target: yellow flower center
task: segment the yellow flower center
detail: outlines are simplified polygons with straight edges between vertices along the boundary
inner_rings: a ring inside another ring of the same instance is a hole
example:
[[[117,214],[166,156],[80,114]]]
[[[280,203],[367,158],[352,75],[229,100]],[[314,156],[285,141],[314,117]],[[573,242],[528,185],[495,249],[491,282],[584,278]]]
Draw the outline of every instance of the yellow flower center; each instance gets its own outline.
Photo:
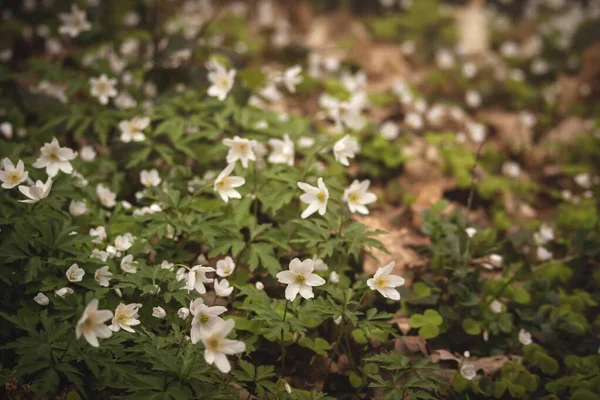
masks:
[[[220,77],[222,78],[218,79],[218,86],[220,86],[222,88],[227,88],[229,84],[229,81],[227,77]]]
[[[243,143],[239,145],[240,152],[246,152],[247,150],[247,144],[245,143]]]
[[[325,201],[326,197],[326,194],[323,192],[319,192],[317,195],[317,199],[322,202]]]
[[[217,185],[220,189],[224,189],[228,187],[229,187],[229,177],[223,177],[218,183],[217,181]]]
[[[200,323],[204,324],[208,322],[209,321],[209,317],[205,314],[202,314],[200,317]]]
[[[83,325],[83,328],[87,330],[87,329],[91,329],[93,326],[93,319],[89,315],[84,321],[82,325]]]
[[[15,171],[16,172],[9,173],[7,176],[9,182],[13,184],[17,184],[20,180],[21,177],[19,173]]]
[[[206,343],[208,349],[212,350],[213,351],[218,351],[218,350],[220,346],[220,342],[219,338],[215,337],[211,337],[213,338],[208,339]]]
[[[59,159],[58,153],[57,151],[53,151],[49,153],[48,157],[53,161],[58,161]]]
[[[351,203],[357,203],[359,198],[358,194],[354,192],[353,192],[349,195],[349,199]]]
[[[381,277],[377,279],[376,282],[377,287],[382,288],[388,287],[387,286],[387,279]]]
[[[296,275],[295,280],[296,282],[300,283],[304,283],[306,279],[304,275],[298,274],[300,275]]]
[[[108,86],[107,83],[103,82],[99,82],[97,86],[98,91],[101,92],[106,92],[108,90]]]

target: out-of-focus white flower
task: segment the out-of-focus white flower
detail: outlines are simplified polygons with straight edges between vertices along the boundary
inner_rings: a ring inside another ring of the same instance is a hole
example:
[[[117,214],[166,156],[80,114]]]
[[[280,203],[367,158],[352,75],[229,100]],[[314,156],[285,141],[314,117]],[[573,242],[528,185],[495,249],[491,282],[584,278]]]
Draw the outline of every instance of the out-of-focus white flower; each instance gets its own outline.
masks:
[[[315,256],[314,258],[313,256],[314,267],[315,271],[320,271],[320,272],[328,270],[328,265],[321,259]]]
[[[45,143],[41,150],[41,155],[32,166],[36,168],[45,168],[47,173],[50,177],[54,177],[58,174],[59,170],[67,174],[71,174],[74,171],[70,161],[77,157],[77,153],[71,149],[66,147],[60,147],[58,140],[55,138],[49,143]]]
[[[108,78],[106,74],[102,74],[101,76],[96,78],[94,77],[90,78],[89,82],[91,87],[90,92],[91,96],[97,98],[102,105],[106,105],[111,97],[115,97],[118,93],[116,89],[117,80],[114,78]]]
[[[121,134],[120,138],[122,142],[128,143],[132,141],[135,142],[140,142],[146,139],[143,130],[149,126],[150,122],[150,118],[146,117],[135,117],[128,121],[121,121],[119,124],[119,129],[121,130]]]
[[[592,184],[591,177],[589,173],[583,173],[576,175],[574,178],[575,182],[581,187],[585,189],[589,189],[590,188]]]
[[[333,148],[334,158],[344,166],[349,166],[348,158],[354,158],[356,154],[360,151],[360,147],[357,141],[349,135],[345,135],[344,137],[336,142]]]
[[[18,187],[19,191],[29,199],[18,201],[25,203],[35,203],[45,198],[49,195],[53,182],[51,177],[49,177],[45,183],[39,180],[35,182],[36,183],[29,187],[23,185]]]
[[[340,277],[338,273],[334,271],[332,271],[329,279],[331,283],[339,283]]]
[[[239,137],[240,136],[236,136],[232,139],[226,138],[222,141],[229,149],[226,159],[228,164],[233,164],[239,159],[244,168],[247,168],[249,160],[256,161],[256,156],[254,152],[254,147],[256,146],[257,142],[253,140],[244,139]]]
[[[468,90],[465,96],[465,100],[468,106],[472,108],[477,108],[481,106],[482,100],[480,93],[474,90]]]
[[[408,112],[405,117],[404,122],[409,128],[417,130],[422,129],[424,125],[423,117],[419,114],[414,112]]]
[[[116,204],[116,193],[113,192],[108,188],[102,184],[98,184],[96,188],[96,194],[101,204],[105,207],[109,208],[113,208]]]
[[[395,123],[391,121],[387,121],[381,126],[380,130],[380,134],[384,139],[389,140],[395,140],[399,135],[400,130],[399,126]]]
[[[302,148],[309,148],[313,146],[315,142],[315,141],[313,138],[304,136],[306,137],[300,137],[298,141],[298,145]]]
[[[76,336],[78,340],[83,335],[87,342],[94,347],[99,347],[99,343],[98,338],[109,338],[112,334],[111,330],[105,325],[105,322],[113,317],[113,313],[109,310],[98,310],[98,299],[94,299],[89,302],[84,311],[76,326]]]
[[[437,51],[436,56],[436,63],[439,68],[443,70],[447,70],[453,67],[455,63],[455,58],[452,52],[447,49],[441,49]]]
[[[225,277],[229,276],[234,272],[235,268],[235,264],[230,256],[228,256],[223,259],[216,262],[216,274],[221,277]]]
[[[324,215],[326,211],[328,198],[329,198],[329,192],[320,176],[318,179],[318,186],[316,187],[304,182],[298,182],[297,184],[299,188],[306,192],[300,196],[300,201],[309,205],[300,216],[304,219],[307,218],[314,213],[318,211],[320,215]]]
[[[233,329],[235,324],[233,320],[219,321],[210,328],[200,333],[199,339],[203,342],[205,349],[204,353],[205,361],[209,364],[214,364],[222,373],[227,373],[231,370],[231,366],[226,356],[238,353],[244,352],[246,347],[244,342],[232,340],[226,338]]]
[[[212,59],[207,65],[208,73],[208,78],[212,85],[208,89],[207,94],[212,97],[217,97],[221,101],[225,100],[234,83],[236,72],[235,68],[228,71],[224,66]]]
[[[24,164],[22,160],[18,161],[16,167],[8,158],[4,158],[2,161],[3,170],[0,170],[0,181],[2,181],[2,188],[7,189],[11,189],[20,184],[26,181],[28,177],[28,172],[24,168]]]
[[[94,161],[97,155],[97,154],[93,147],[91,146],[86,146],[82,147],[79,153],[82,160],[82,161],[86,162],[90,162]]]
[[[542,224],[539,229],[538,231],[533,234],[534,241],[535,241],[537,245],[543,245],[553,240],[554,240],[554,232],[552,228],[546,224]]]
[[[324,279],[313,273],[314,267],[314,261],[311,259],[307,259],[301,262],[298,258],[294,258],[289,265],[289,270],[280,272],[276,275],[279,282],[287,285],[285,292],[285,296],[289,301],[293,301],[299,293],[304,299],[309,299],[314,297],[312,286],[320,286],[326,283]]]
[[[73,38],[78,36],[82,32],[91,30],[91,23],[87,20],[86,11],[80,10],[76,4],[72,4],[71,13],[59,13],[59,17],[61,21],[61,25],[57,31],[61,34],[65,34]]]
[[[245,184],[245,179],[241,177],[237,176],[230,176],[233,171],[235,164],[228,164],[228,166],[219,174],[214,183],[214,189],[227,204],[230,198],[240,199],[241,195],[235,188],[239,187]]]
[[[302,67],[298,65],[287,69],[283,74],[280,79],[279,79],[288,90],[289,92],[294,93],[296,92],[296,86],[300,84],[303,80],[302,76],[300,75],[302,71]]]
[[[161,182],[161,179],[157,170],[153,169],[149,171],[147,170],[142,170],[140,173],[140,180],[142,184],[146,187],[154,187],[158,186]]]
[[[368,191],[370,184],[370,180],[365,180],[361,182],[355,179],[350,186],[344,190],[343,199],[348,205],[349,208],[352,213],[369,214],[369,211],[366,205],[373,203],[377,200],[377,196],[374,194]]]
[[[472,227],[469,227],[465,229],[465,231],[468,237],[471,238],[477,233],[477,229]]]
[[[89,235],[94,237],[94,239],[92,239],[92,243],[101,243],[106,239],[107,235],[106,231],[104,226],[99,226],[95,228],[91,228],[89,232]]]
[[[138,262],[133,260],[133,255],[130,254],[122,258],[120,265],[120,267],[124,272],[134,274],[138,271],[137,270]]]
[[[283,163],[288,165],[293,166],[295,157],[295,153],[294,144],[286,132],[283,139],[274,139],[276,138],[269,139],[269,145],[273,148],[268,158],[269,163]]]
[[[544,247],[542,246],[538,246],[536,252],[537,257],[539,260],[544,261],[551,259],[553,257],[553,253],[548,250]]]
[[[186,319],[188,318],[190,314],[190,310],[186,307],[181,307],[177,312],[178,316],[182,319]]]
[[[404,286],[405,279],[399,276],[391,274],[395,266],[395,261],[393,261],[383,267],[378,268],[373,277],[368,280],[367,284],[371,290],[376,290],[386,298],[394,300],[400,300],[400,294],[396,287]]]
[[[4,122],[0,124],[0,131],[6,139],[10,140],[13,136],[13,127],[11,123],[8,122]]]
[[[513,178],[518,178],[520,174],[521,170],[521,168],[519,164],[513,161],[507,161],[503,163],[502,168],[502,172],[505,176]]]
[[[111,279],[113,275],[109,270],[109,266],[103,266],[95,271],[94,276],[94,278],[99,285],[103,287],[108,287]]]
[[[501,313],[502,311],[503,306],[502,303],[497,300],[494,300],[490,305],[490,309],[495,313]]]
[[[87,211],[87,207],[85,203],[81,201],[72,200],[70,203],[69,207],[69,211],[72,216],[79,216],[85,214]]]
[[[524,345],[528,345],[532,343],[532,337],[530,333],[523,329],[522,328],[519,332],[518,338],[520,343]]]
[[[108,328],[114,332],[118,332],[122,329],[131,333],[135,333],[135,331],[132,327],[140,324],[138,312],[142,305],[138,303],[131,303],[126,305],[121,302],[117,307],[113,318],[112,323]]]
[[[40,292],[34,297],[34,301],[38,304],[42,306],[45,306],[49,304],[49,299],[45,294]]]
[[[115,248],[119,251],[125,251],[129,249],[133,244],[135,239],[132,234],[128,232],[122,235],[118,235],[115,239]]]
[[[264,288],[264,284],[262,282],[258,281],[255,284],[255,288],[258,290],[263,290]]]

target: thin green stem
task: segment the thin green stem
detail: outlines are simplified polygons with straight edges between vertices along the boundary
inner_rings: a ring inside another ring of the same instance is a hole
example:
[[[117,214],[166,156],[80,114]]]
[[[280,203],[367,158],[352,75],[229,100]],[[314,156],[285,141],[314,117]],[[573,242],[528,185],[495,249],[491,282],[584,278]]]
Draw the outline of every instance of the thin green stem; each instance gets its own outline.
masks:
[[[331,368],[332,363],[341,342],[341,337],[344,331],[344,324],[345,322],[342,318],[341,324],[340,322],[339,330],[336,341],[335,347],[334,347],[330,356],[330,359],[327,371],[328,375]]]
[[[286,349],[284,345],[284,329],[282,325],[281,333],[281,337],[282,355],[282,370],[285,370]],[[282,322],[285,322],[286,317],[287,313],[289,300],[287,298],[286,301],[285,306]]]

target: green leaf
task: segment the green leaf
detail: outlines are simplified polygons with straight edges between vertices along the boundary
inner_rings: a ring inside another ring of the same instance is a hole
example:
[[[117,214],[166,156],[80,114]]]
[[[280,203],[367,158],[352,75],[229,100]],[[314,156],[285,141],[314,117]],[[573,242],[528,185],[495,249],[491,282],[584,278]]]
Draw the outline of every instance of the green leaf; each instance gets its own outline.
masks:
[[[480,323],[470,318],[466,318],[468,319],[463,320],[462,326],[466,333],[470,335],[480,335],[482,331]]]
[[[419,330],[419,335],[423,336],[426,339],[430,339],[435,337],[439,335],[440,331],[438,327],[438,326],[435,325],[430,323],[425,323]]]
[[[518,287],[514,289],[513,293],[513,297],[514,301],[520,304],[528,304],[531,300],[531,295],[522,287]]]

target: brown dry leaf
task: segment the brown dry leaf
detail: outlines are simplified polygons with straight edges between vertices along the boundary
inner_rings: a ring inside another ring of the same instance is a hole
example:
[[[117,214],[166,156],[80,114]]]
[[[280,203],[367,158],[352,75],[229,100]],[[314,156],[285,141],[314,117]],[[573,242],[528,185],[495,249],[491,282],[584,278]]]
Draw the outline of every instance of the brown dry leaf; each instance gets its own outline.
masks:
[[[372,257],[367,258],[363,266],[364,273],[373,274],[378,268],[382,266],[390,260],[394,260],[396,263],[394,274],[403,275],[403,270],[407,267],[412,267],[424,265],[426,261],[425,257],[419,255],[413,250],[403,246],[410,244],[419,245],[430,245],[429,239],[418,234],[413,230],[406,227],[399,228],[393,225],[392,221],[398,213],[397,210],[389,208],[386,210],[376,211],[366,216],[356,218],[371,230],[382,230],[388,233],[377,236],[377,239],[382,242],[391,254],[389,255],[382,251],[374,248],[372,252]]]
[[[522,357],[518,356],[507,356],[505,355],[489,357],[483,357],[479,358],[473,357],[466,359],[462,356],[457,356],[444,349],[437,349],[429,357],[432,362],[438,363],[441,361],[445,361],[452,360],[458,363],[463,363],[473,365],[478,370],[482,370],[486,376],[493,375],[500,370],[503,364],[508,361],[512,361],[519,362]]]
[[[568,117],[560,122],[557,126],[546,134],[542,140],[541,144],[545,145],[550,143],[563,144],[567,144],[572,143],[575,137],[586,132],[586,122],[582,119],[578,117]]]
[[[410,325],[409,318],[401,309],[399,309],[392,318],[389,322],[393,325],[395,323],[403,334],[405,335],[410,331],[411,327]]]
[[[350,370],[352,367],[349,360],[348,356],[344,354],[343,354],[338,357],[338,359],[331,364],[330,373],[334,373],[343,374],[346,372],[344,371]]]
[[[496,129],[503,148],[513,152],[522,152],[531,149],[533,142],[533,130],[523,123],[521,115],[517,113],[513,113],[499,110],[488,110],[478,113],[478,118],[490,124]]]
[[[558,108],[561,114],[567,114],[569,107],[573,103],[579,98],[580,94],[581,81],[579,77],[570,76],[563,74],[559,74],[557,82],[559,93],[558,104]]]
[[[419,190],[416,198],[411,207],[413,214],[413,223],[416,227],[421,225],[421,212],[427,209],[430,209],[433,204],[441,200],[442,200],[444,192],[448,190],[456,187],[456,181],[453,179],[440,178],[440,179],[424,184]]]
[[[582,60],[581,73],[580,71],[579,78],[580,82],[585,83],[593,83],[600,75],[600,42],[590,46],[585,50]]]
[[[394,349],[398,352],[403,355],[411,355],[420,351],[424,356],[428,356],[428,353],[426,345],[426,339],[422,336],[403,336],[399,338],[394,340]]]

